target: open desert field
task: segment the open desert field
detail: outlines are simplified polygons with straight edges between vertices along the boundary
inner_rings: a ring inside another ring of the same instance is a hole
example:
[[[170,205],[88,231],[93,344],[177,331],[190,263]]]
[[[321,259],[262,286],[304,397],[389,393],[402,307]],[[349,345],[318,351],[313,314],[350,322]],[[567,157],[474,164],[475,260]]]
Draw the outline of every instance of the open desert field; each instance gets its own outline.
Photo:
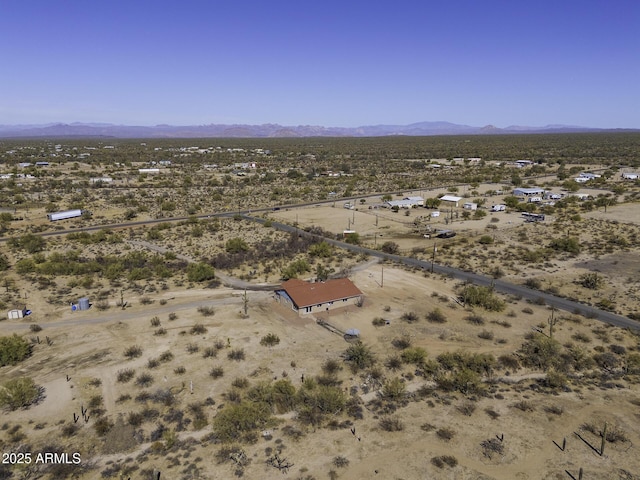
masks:
[[[300,316],[275,302],[270,292],[249,292],[247,315],[243,314],[243,292],[226,289],[173,291],[151,295],[152,303],[145,305],[132,298],[132,308],[77,312],[59,308],[39,325],[52,344],[36,343],[32,357],[16,367],[2,370],[5,379],[28,375],[44,388],[44,398],[36,405],[5,418],[0,439],[5,447],[17,438],[34,453],[46,448],[81,455],[81,465],[64,467],[80,478],[149,478],[155,469],[167,478],[229,478],[240,475],[249,478],[472,478],[521,479],[566,478],[581,468],[594,479],[636,478],[640,464],[634,451],[639,442],[637,370],[619,370],[638,347],[638,336],[571,315],[558,315],[553,334],[559,348],[558,357],[573,356],[557,384],[550,381],[549,373],[527,364],[519,352],[527,339],[546,338],[550,310],[510,298],[503,314],[462,308],[457,302],[453,281],[378,264],[354,272],[352,280],[365,294],[364,304],[313,316]],[[344,408],[324,413],[322,420],[300,418],[299,407],[273,414],[253,435],[230,444],[220,444],[212,432],[212,421],[219,412],[254,401],[259,390],[284,380],[294,391],[304,389],[303,379],[334,388],[347,398]],[[446,382],[434,374],[446,364],[445,356],[456,353],[493,356],[494,361],[462,387],[442,388]],[[352,344],[316,323],[322,319],[341,331],[357,327],[373,361],[362,370],[345,361],[344,354]],[[599,432],[606,423],[611,438],[601,456]],[[591,364],[585,360],[600,352],[612,363]],[[267,461],[275,457],[291,467],[281,472]],[[280,341],[268,347],[260,342],[270,333]],[[14,331],[15,322],[2,321],[3,331]],[[377,316],[387,321],[380,327],[371,323]],[[576,368],[576,355],[585,364]]]
[[[635,134],[606,135],[359,139],[293,139],[155,140],[79,139],[0,142],[0,304],[5,311],[0,322],[0,453],[0,479],[165,480],[249,478],[322,479],[579,479],[640,480],[640,338],[637,331],[619,329],[571,311],[557,311],[544,304],[383,261],[329,239],[453,267],[581,302],[635,320],[640,319],[640,184],[621,177],[637,167]],[[276,291],[290,279],[310,281],[311,288],[347,278],[362,294],[353,303],[313,302],[307,315],[293,311]],[[433,208],[383,208],[384,202],[415,196],[432,203]],[[549,197],[534,202],[513,193],[518,186],[541,188]],[[55,222],[46,215],[75,210],[75,217]],[[458,207],[438,199],[444,194],[461,197]],[[515,162],[524,156],[537,159],[524,167]],[[529,213],[544,215],[544,221],[526,221]],[[91,308],[71,311],[86,299]],[[443,229],[455,234],[438,238]]]

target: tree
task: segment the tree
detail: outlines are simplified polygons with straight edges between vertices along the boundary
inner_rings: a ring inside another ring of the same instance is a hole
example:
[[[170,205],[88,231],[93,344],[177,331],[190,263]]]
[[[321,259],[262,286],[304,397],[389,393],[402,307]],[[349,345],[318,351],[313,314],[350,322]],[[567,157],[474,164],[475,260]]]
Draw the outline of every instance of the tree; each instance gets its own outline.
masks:
[[[352,233],[348,233],[345,237],[345,242],[350,244],[359,245],[361,242],[359,234],[356,232]]]
[[[23,360],[31,354],[31,345],[21,337],[14,333],[12,336],[0,337],[0,366],[14,365]]]
[[[242,440],[243,437],[252,432],[263,428],[267,426],[271,417],[271,408],[267,403],[259,402],[242,401],[240,404],[228,404],[213,418],[213,430],[217,438],[223,442],[230,442]]]
[[[322,265],[320,263],[316,268],[316,272],[315,272],[317,280],[321,281],[325,281],[328,279],[330,272],[331,271]]]
[[[190,282],[201,282],[211,280],[215,278],[215,269],[211,266],[207,264],[203,263],[192,263],[187,266],[187,277]]]
[[[236,237],[227,241],[225,245],[225,249],[228,253],[233,254],[244,252],[248,250],[248,245],[242,238]]]
[[[386,253],[391,254],[397,254],[399,251],[399,245],[396,243],[392,241],[387,241],[381,246],[381,250]]]
[[[0,271],[4,271],[8,269],[10,265],[8,259],[4,254],[0,253]]]
[[[321,241],[321,242],[314,244],[310,246],[308,252],[310,256],[324,258],[330,257],[333,253],[331,245],[325,241]]]
[[[532,338],[523,344],[520,350],[523,363],[528,366],[539,368],[546,371],[553,367],[557,366],[560,360],[561,345],[558,341],[539,333],[535,333]]]
[[[353,371],[361,370],[372,366],[375,362],[375,358],[373,353],[369,347],[360,341],[349,346],[344,355],[345,360],[350,364]]]
[[[564,237],[562,238],[553,239],[549,245],[549,247],[555,250],[575,254],[573,255],[580,253],[581,249],[578,238],[572,237]]]
[[[32,378],[22,377],[7,381],[0,389],[0,406],[6,407],[11,410],[15,410],[26,407],[36,402],[40,396],[43,389],[35,384]]]

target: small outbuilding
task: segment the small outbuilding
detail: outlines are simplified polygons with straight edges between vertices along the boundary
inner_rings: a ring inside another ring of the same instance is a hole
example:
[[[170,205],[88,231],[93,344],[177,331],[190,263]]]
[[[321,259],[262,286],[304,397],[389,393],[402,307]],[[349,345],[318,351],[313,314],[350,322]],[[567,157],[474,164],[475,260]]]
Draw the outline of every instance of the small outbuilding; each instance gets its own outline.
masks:
[[[462,200],[462,197],[455,196],[451,195],[443,195],[443,196],[439,198],[442,202],[448,202],[452,203],[457,207],[458,207],[458,203]]]
[[[544,196],[545,190],[541,188],[536,187],[534,188],[517,188],[513,190],[513,195],[517,197],[527,197],[540,196],[540,197]]]

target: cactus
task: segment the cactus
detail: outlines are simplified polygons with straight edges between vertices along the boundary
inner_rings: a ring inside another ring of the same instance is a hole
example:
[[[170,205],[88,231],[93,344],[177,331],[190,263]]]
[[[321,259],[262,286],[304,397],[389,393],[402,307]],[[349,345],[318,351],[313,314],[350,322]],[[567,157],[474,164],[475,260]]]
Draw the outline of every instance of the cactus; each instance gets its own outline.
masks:
[[[607,425],[606,421],[602,432],[602,439],[601,444],[600,455],[602,456],[604,452],[606,440]]]

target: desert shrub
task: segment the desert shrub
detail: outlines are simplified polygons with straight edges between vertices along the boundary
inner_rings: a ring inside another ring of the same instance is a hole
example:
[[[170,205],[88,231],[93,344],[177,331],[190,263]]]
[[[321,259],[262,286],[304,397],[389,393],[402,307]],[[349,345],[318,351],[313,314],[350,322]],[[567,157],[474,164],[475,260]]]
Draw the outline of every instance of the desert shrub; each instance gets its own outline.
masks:
[[[189,282],[202,282],[215,279],[215,270],[212,266],[205,263],[190,263],[187,267],[187,278]]]
[[[546,370],[559,364],[560,358],[561,346],[558,341],[539,333],[534,333],[529,340],[521,346],[520,351],[523,364],[527,366],[538,368],[544,370]]]
[[[227,443],[242,440],[247,433],[253,432],[267,427],[271,418],[271,412],[269,406],[263,403],[244,401],[238,404],[229,404],[219,411],[213,420],[213,430],[217,439],[222,442]]]
[[[270,333],[261,338],[260,342],[261,346],[272,347],[279,344],[280,340],[279,336],[273,333]]]
[[[0,406],[13,410],[27,407],[38,401],[43,393],[44,389],[36,384],[30,377],[21,377],[5,382],[0,388]]]
[[[427,314],[426,318],[429,322],[434,323],[446,323],[447,321],[446,315],[438,308],[436,308]]]
[[[463,318],[472,325],[482,325],[486,324],[484,318],[480,315],[473,313],[475,314],[469,315]]]
[[[482,450],[484,456],[490,459],[495,455],[502,455],[504,452],[504,447],[503,442],[496,438],[493,438],[485,440],[481,443]]]
[[[475,412],[476,408],[476,406],[474,402],[467,400],[459,404],[456,408],[459,412],[466,416],[470,416]]]
[[[627,349],[624,346],[620,345],[612,344],[614,345],[609,345],[609,350],[613,353],[617,355],[622,355],[626,354]]]
[[[144,417],[141,413],[135,412],[130,412],[127,416],[127,423],[135,427],[140,426],[144,421]]]
[[[114,424],[108,418],[103,416],[103,417],[98,418],[95,422],[93,426],[98,436],[104,436],[113,428]]]
[[[490,407],[489,407],[484,410],[487,415],[493,420],[494,420],[500,417],[500,414]]]
[[[526,307],[522,309],[522,312],[527,314],[532,315],[534,313],[533,309],[529,307]]]
[[[535,278],[529,278],[525,281],[525,285],[529,288],[538,290],[542,287],[542,283],[539,279]]]
[[[215,379],[222,377],[224,373],[224,371],[223,367],[219,366],[216,366],[212,367],[209,373],[210,376]]]
[[[152,369],[156,368],[160,365],[160,361],[157,359],[152,358],[147,361],[147,368]]]
[[[140,303],[143,305],[149,305],[154,303],[154,300],[148,297],[144,297],[140,298]]]
[[[417,321],[418,321],[418,315],[414,312],[406,312],[402,314],[400,318],[404,321],[408,323],[413,323]]]
[[[174,312],[170,312],[168,318],[169,321],[173,321],[177,319],[177,314]]]
[[[132,369],[122,369],[117,372],[117,381],[121,383],[125,383],[129,381],[134,377],[135,373],[136,372]]]
[[[577,332],[572,335],[572,339],[584,343],[590,343],[591,341],[591,337],[590,337],[586,334],[582,332]]]
[[[386,253],[391,254],[396,254],[398,253],[400,249],[398,244],[392,241],[385,241],[381,247],[381,250]]]
[[[167,330],[164,328],[163,327],[156,329],[154,332],[154,336],[162,336],[167,334]]]
[[[546,374],[544,381],[544,385],[552,389],[559,389],[565,386],[567,382],[567,377],[563,374],[554,370],[549,370]]]
[[[154,316],[150,321],[152,327],[159,327],[161,324],[160,318],[158,316]]]
[[[385,382],[382,389],[382,395],[386,398],[392,400],[398,400],[402,398],[406,395],[406,384],[400,377],[395,377],[389,381]]]
[[[464,285],[460,298],[465,305],[484,307],[486,310],[498,312],[504,310],[506,303],[498,298],[497,298],[492,288],[473,285]]]
[[[400,349],[405,349],[411,346],[411,341],[410,337],[406,336],[402,336],[404,337],[398,337],[393,339],[391,343],[395,348]]]
[[[388,357],[386,361],[385,362],[385,366],[389,369],[393,371],[401,369],[403,364],[401,357],[400,357],[396,355],[391,355],[393,356]]]
[[[350,365],[351,369],[355,372],[371,367],[375,362],[375,357],[370,347],[360,341],[358,341],[348,347],[344,354],[344,358]]]
[[[436,431],[436,436],[440,439],[445,441],[449,441],[450,440],[455,436],[456,432],[452,429],[448,427],[442,427]]]
[[[240,348],[236,348],[228,352],[227,357],[228,359],[237,361],[241,361],[245,359],[245,354],[244,349]]]
[[[385,431],[390,432],[396,432],[404,430],[404,425],[398,417],[387,416],[380,419],[379,424],[380,428]]]
[[[218,350],[216,348],[212,347],[206,347],[203,352],[203,358],[213,358],[217,357]]]
[[[134,345],[127,348],[124,353],[124,356],[129,359],[137,358],[141,356],[143,351],[141,346],[137,345]]]
[[[565,410],[561,407],[556,405],[549,405],[544,407],[544,411],[558,416],[563,414]]]
[[[214,316],[215,314],[215,310],[213,307],[209,306],[198,306],[197,310],[202,316],[207,317]],[[197,333],[205,333],[206,329],[203,331]]]
[[[604,284],[604,279],[601,275],[596,272],[591,273],[587,273],[579,277],[578,283],[584,287],[589,289],[596,290],[600,289]]]
[[[528,412],[533,411],[535,410],[534,405],[529,401],[525,400],[521,400],[516,402],[511,405],[514,408],[516,408],[524,412]]]
[[[562,238],[554,239],[550,242],[549,247],[554,250],[559,251],[570,253],[576,255],[581,252],[581,247],[578,239],[574,237],[564,237]]]
[[[42,327],[40,325],[36,324],[30,324],[29,328],[31,332],[36,333],[42,331]]]
[[[154,380],[153,376],[147,373],[141,373],[136,379],[135,384],[141,387],[146,387],[150,385],[154,382]]]
[[[79,430],[79,426],[77,424],[73,423],[68,423],[64,425],[63,426],[61,430],[62,436],[66,437],[70,437],[74,435]],[[4,478],[2,477],[0,476],[0,478]]]
[[[249,380],[245,377],[236,377],[232,382],[232,386],[241,389],[247,388],[249,385]]]
[[[192,326],[189,332],[192,335],[196,335],[203,334],[207,332],[207,328],[204,325],[200,324],[194,324],[196,325]]]
[[[427,357],[427,353],[426,350],[420,347],[410,347],[402,351],[401,356],[402,360],[406,363],[412,363],[410,364],[420,365],[424,363]]]
[[[186,368],[183,366],[179,366],[175,368],[174,369],[174,373],[178,375],[182,375],[183,374],[186,372]]]
[[[380,327],[386,325],[386,321],[384,318],[380,317],[375,317],[372,321],[372,325],[376,327]]]
[[[199,347],[197,344],[193,343],[188,343],[186,347],[187,352],[191,354],[196,353],[199,351]]]
[[[520,363],[518,359],[515,355],[509,354],[504,354],[498,357],[498,362],[504,369],[508,370],[512,370],[514,371],[520,369]]]
[[[431,463],[438,468],[442,468],[446,465],[452,468],[457,466],[458,462],[455,456],[448,455],[441,456],[431,458]]]
[[[478,337],[482,339],[489,340],[493,340],[494,338],[494,334],[492,331],[484,330],[478,334]]]
[[[166,351],[162,353],[161,353],[159,357],[158,358],[159,361],[165,363],[171,361],[174,357],[173,353],[170,351]]]
[[[11,335],[13,336],[8,336],[0,337],[0,367],[8,365],[14,365],[28,357],[32,351],[31,345],[24,339],[16,334]]]
[[[322,364],[321,368],[324,373],[328,375],[333,375],[337,373],[341,370],[342,370],[342,367],[338,361],[334,359],[328,359]]]

